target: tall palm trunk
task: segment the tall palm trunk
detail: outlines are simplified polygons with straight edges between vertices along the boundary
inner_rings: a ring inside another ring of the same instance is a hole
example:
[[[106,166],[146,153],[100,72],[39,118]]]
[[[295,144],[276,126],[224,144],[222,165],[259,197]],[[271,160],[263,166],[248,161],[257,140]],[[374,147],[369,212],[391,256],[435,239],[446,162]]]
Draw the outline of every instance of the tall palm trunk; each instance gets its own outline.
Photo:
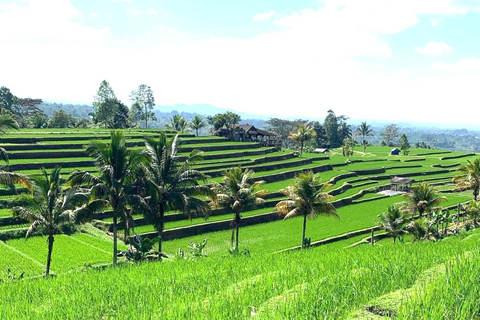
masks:
[[[479,188],[477,187],[475,187],[473,193],[475,202],[476,201],[478,201],[479,192]]]
[[[158,255],[158,259],[161,260],[162,254],[162,242],[163,238],[164,222],[164,208],[162,204],[159,205],[160,222],[158,230],[159,238],[158,246],[158,250],[159,254]]]
[[[53,248],[54,237],[52,233],[48,236],[48,250],[47,259],[46,272],[46,276],[49,276],[50,271],[51,259]]]
[[[117,261],[117,214],[116,209],[114,209],[113,214],[113,265],[116,265]]]
[[[302,242],[301,247],[304,248],[305,246],[305,241],[306,229],[307,215],[304,215],[303,228],[302,238]]]

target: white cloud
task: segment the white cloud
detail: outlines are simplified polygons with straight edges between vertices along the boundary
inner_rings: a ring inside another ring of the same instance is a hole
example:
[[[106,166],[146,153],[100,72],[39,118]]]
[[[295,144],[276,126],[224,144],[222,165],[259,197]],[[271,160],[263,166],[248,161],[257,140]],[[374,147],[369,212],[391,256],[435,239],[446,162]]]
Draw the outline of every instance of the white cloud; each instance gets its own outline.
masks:
[[[304,10],[274,21],[283,30],[245,39],[214,38],[206,40],[186,41],[177,39],[192,39],[162,25],[152,31],[156,37],[171,34],[171,40],[159,43],[154,36],[142,45],[134,46],[125,41],[115,41],[116,46],[109,44],[109,29],[99,29],[80,25],[82,15],[67,2],[58,0],[58,7],[47,5],[25,8],[16,6],[8,12],[0,12],[0,28],[11,30],[14,34],[5,39],[5,34],[0,34],[0,45],[8,41],[10,50],[0,50],[0,60],[13,62],[2,65],[0,81],[20,97],[37,97],[49,101],[68,101],[90,103],[101,81],[107,79],[125,104],[129,101],[128,94],[141,83],[149,84],[154,91],[157,104],[196,103],[209,103],[216,106],[279,117],[324,117],[328,108],[352,118],[401,120],[416,119],[432,121],[453,121],[455,115],[431,111],[440,110],[455,105],[459,114],[464,110],[476,110],[475,88],[480,81],[480,76],[471,73],[465,74],[479,59],[466,63],[434,65],[435,70],[420,74],[408,68],[402,73],[395,73],[378,67],[389,62],[392,53],[385,35],[400,32],[418,23],[422,14],[462,14],[467,10],[446,0],[402,1],[362,1],[342,0],[343,6],[337,5],[338,1],[327,0],[324,8],[317,10]],[[34,24],[30,25],[27,20],[18,20],[27,11]],[[470,118],[477,121],[480,114]],[[458,73],[447,72],[456,69]]]
[[[148,15],[153,15],[157,14],[157,11],[153,8],[149,8],[144,12]]]
[[[452,49],[449,45],[442,41],[443,42],[439,42],[429,41],[423,48],[417,47],[414,49],[418,52],[424,55],[437,56],[438,56],[444,53],[448,53],[452,51]]]
[[[262,21],[267,20],[274,16],[277,13],[273,10],[268,11],[270,12],[260,13],[256,14],[253,18],[254,21]]]
[[[458,60],[456,63],[451,63],[451,64],[443,62],[436,62],[432,64],[432,68],[436,70],[446,71],[461,72],[480,72],[480,58],[476,58],[472,57],[470,58],[466,58]]]
[[[440,25],[443,21],[443,19],[441,18],[433,18],[429,20],[431,21],[430,22],[431,26],[436,27]]]

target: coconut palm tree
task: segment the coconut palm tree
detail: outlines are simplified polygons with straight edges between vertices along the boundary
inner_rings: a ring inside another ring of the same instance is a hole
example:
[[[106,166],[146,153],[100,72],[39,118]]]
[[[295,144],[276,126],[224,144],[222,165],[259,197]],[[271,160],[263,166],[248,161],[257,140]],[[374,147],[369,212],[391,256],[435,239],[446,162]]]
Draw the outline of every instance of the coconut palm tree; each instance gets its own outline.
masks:
[[[295,129],[297,130],[290,132],[290,134],[288,138],[299,143],[300,143],[300,155],[302,155],[305,142],[307,142],[312,139],[316,136],[316,133],[314,129],[310,126],[306,124],[302,123]]]
[[[90,186],[93,194],[100,198],[104,197],[113,209],[113,264],[117,263],[117,224],[119,218],[125,222],[125,238],[128,237],[129,229],[131,222],[131,217],[127,208],[127,204],[137,207],[144,202],[143,198],[130,192],[135,181],[139,177],[137,174],[139,170],[148,160],[146,153],[142,151],[132,150],[127,150],[127,148],[124,134],[120,131],[112,131],[110,144],[97,141],[92,141],[86,148],[87,153],[96,160],[96,165],[100,171],[98,177],[87,171],[77,171],[72,173],[66,182],[72,186],[85,185]]]
[[[365,153],[366,150],[367,142],[365,139],[366,136],[373,136],[372,130],[370,126],[365,122],[362,122],[360,126],[356,128],[356,134],[360,135],[362,136],[362,140],[361,145],[363,145],[363,149]]]
[[[213,198],[216,196],[208,186],[198,184],[201,180],[205,181],[207,177],[199,171],[190,168],[190,163],[203,159],[201,151],[197,150],[192,151],[185,161],[179,162],[177,156],[177,135],[172,139],[168,139],[164,133],[161,133],[158,139],[152,138],[145,138],[146,152],[149,158],[149,162],[146,166],[146,170],[144,178],[144,188],[148,197],[149,210],[145,211],[145,214],[152,222],[159,235],[158,244],[159,260],[162,254],[162,242],[164,226],[164,217],[166,209],[175,210],[180,210],[191,218],[193,214],[197,216],[201,215],[207,217],[211,210],[209,204],[194,196],[201,195]]]
[[[401,236],[405,233],[405,225],[406,219],[404,214],[400,208],[396,206],[392,205],[393,206],[389,206],[388,211],[383,213],[378,216],[381,220],[377,224],[384,230],[393,238],[393,243],[395,243],[397,238]]]
[[[480,215],[480,201],[470,201],[466,207],[466,212],[468,215],[472,220],[475,227],[478,227],[478,219]]]
[[[8,167],[4,166],[0,166],[0,184],[9,186],[13,186],[16,184],[20,184],[25,186],[31,190],[32,185],[29,179],[26,175],[15,173],[8,171]],[[0,135],[6,134],[7,130],[12,129],[18,130],[19,128],[18,124],[15,119],[12,113],[2,108],[0,111]],[[0,147],[0,160],[4,161],[8,164],[9,160],[7,152],[5,149]]]
[[[216,194],[216,199],[212,199],[212,205],[218,207],[223,207],[231,209],[233,211],[234,217],[232,223],[232,228],[231,247],[233,248],[234,239],[235,241],[235,250],[239,250],[239,228],[241,220],[241,213],[245,207],[263,203],[264,202],[264,198],[268,191],[264,190],[254,191],[265,181],[258,181],[251,183],[251,179],[254,173],[252,170],[247,169],[243,170],[239,167],[233,167],[224,173],[223,181],[219,183],[215,183],[212,187],[212,191]]]
[[[478,202],[478,198],[480,190],[480,158],[476,158],[473,162],[468,159],[466,164],[461,166],[459,170],[463,173],[462,174],[454,177],[452,181],[456,183],[456,188],[461,190],[472,189],[473,191],[474,200]]]
[[[195,131],[196,136],[200,135],[199,134],[198,131],[202,128],[206,126],[206,122],[205,121],[201,116],[197,115],[195,115],[192,119],[190,123],[190,127]]]
[[[33,191],[31,195],[21,197],[23,203],[27,203],[27,205],[14,207],[13,210],[14,215],[29,221],[30,225],[26,233],[26,239],[35,230],[42,226],[45,232],[49,236],[47,240],[48,248],[46,270],[46,276],[49,276],[54,240],[54,236],[58,231],[61,224],[69,222],[76,222],[80,220],[80,217],[87,215],[91,212],[95,211],[104,206],[102,201],[91,201],[90,195],[82,192],[78,192],[74,189],[63,190],[61,186],[61,167],[55,167],[49,175],[46,170],[42,168],[42,176],[38,178],[32,178],[34,185]]]
[[[438,207],[443,202],[447,201],[447,198],[443,196],[439,196],[438,191],[432,186],[428,183],[421,183],[411,187],[411,191],[404,196],[408,199],[408,203],[405,205],[405,209],[411,212],[412,214],[419,213],[421,218],[425,212],[430,212]]]
[[[184,132],[188,125],[188,123],[182,116],[177,114],[178,115],[173,115],[170,119],[170,123],[166,125],[167,128],[180,132]]]
[[[320,179],[319,175],[315,174],[311,171],[306,171],[308,172],[301,173],[296,177],[293,185],[289,185],[282,192],[290,199],[281,201],[276,206],[277,213],[284,215],[286,219],[298,216],[303,216],[302,248],[304,248],[306,243],[305,240],[307,217],[311,219],[315,218],[321,215],[338,217],[335,206],[329,201],[333,200],[333,197],[324,191],[328,186],[325,184],[321,185],[319,181]]]

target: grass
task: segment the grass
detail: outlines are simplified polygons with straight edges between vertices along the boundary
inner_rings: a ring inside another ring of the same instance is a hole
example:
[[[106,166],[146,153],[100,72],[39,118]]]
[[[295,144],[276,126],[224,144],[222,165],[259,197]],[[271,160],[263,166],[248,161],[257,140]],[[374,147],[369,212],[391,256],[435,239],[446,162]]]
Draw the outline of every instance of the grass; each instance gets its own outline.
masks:
[[[478,312],[478,303],[475,303],[480,256],[477,244],[479,239],[477,232],[446,241],[417,243],[408,245],[362,245],[344,249],[354,239],[314,249],[274,255],[253,254],[251,258],[226,256],[222,259],[207,258],[143,264],[83,272],[78,271],[52,278],[2,284],[0,292],[0,316],[4,319],[100,319],[110,318],[121,319],[248,319],[254,311],[256,319],[343,319],[351,317],[387,294],[416,287],[426,273],[445,263],[448,271],[435,282],[428,279],[419,287],[427,290],[413,289],[415,300],[402,301],[399,308],[401,319],[473,319]],[[448,280],[454,272],[459,272],[453,285]],[[447,306],[448,317],[441,317],[441,310]],[[414,316],[404,315],[403,310],[412,311]],[[423,301],[432,301],[429,306],[423,305]],[[423,312],[425,307],[433,314]]]

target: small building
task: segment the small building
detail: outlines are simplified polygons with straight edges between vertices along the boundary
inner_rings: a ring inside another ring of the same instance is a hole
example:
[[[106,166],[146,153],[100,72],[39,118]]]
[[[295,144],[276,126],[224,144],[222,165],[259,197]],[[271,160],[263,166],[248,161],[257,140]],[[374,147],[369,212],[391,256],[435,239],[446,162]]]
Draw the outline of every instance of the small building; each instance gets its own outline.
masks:
[[[311,152],[315,153],[324,154],[329,152],[329,149],[327,148],[316,148]]]
[[[280,149],[282,144],[282,140],[274,133],[265,130],[259,129],[252,125],[246,124],[244,125],[235,125],[234,130],[230,130],[225,126],[223,126],[217,130],[214,134],[218,136],[226,137],[238,142],[258,142],[265,146],[274,146]]]
[[[395,148],[391,150],[390,155],[398,155],[400,154],[400,150],[397,148]]]
[[[392,190],[403,191],[409,191],[411,184],[416,181],[415,180],[410,178],[396,177],[395,177],[390,180],[391,187],[392,185]]]

